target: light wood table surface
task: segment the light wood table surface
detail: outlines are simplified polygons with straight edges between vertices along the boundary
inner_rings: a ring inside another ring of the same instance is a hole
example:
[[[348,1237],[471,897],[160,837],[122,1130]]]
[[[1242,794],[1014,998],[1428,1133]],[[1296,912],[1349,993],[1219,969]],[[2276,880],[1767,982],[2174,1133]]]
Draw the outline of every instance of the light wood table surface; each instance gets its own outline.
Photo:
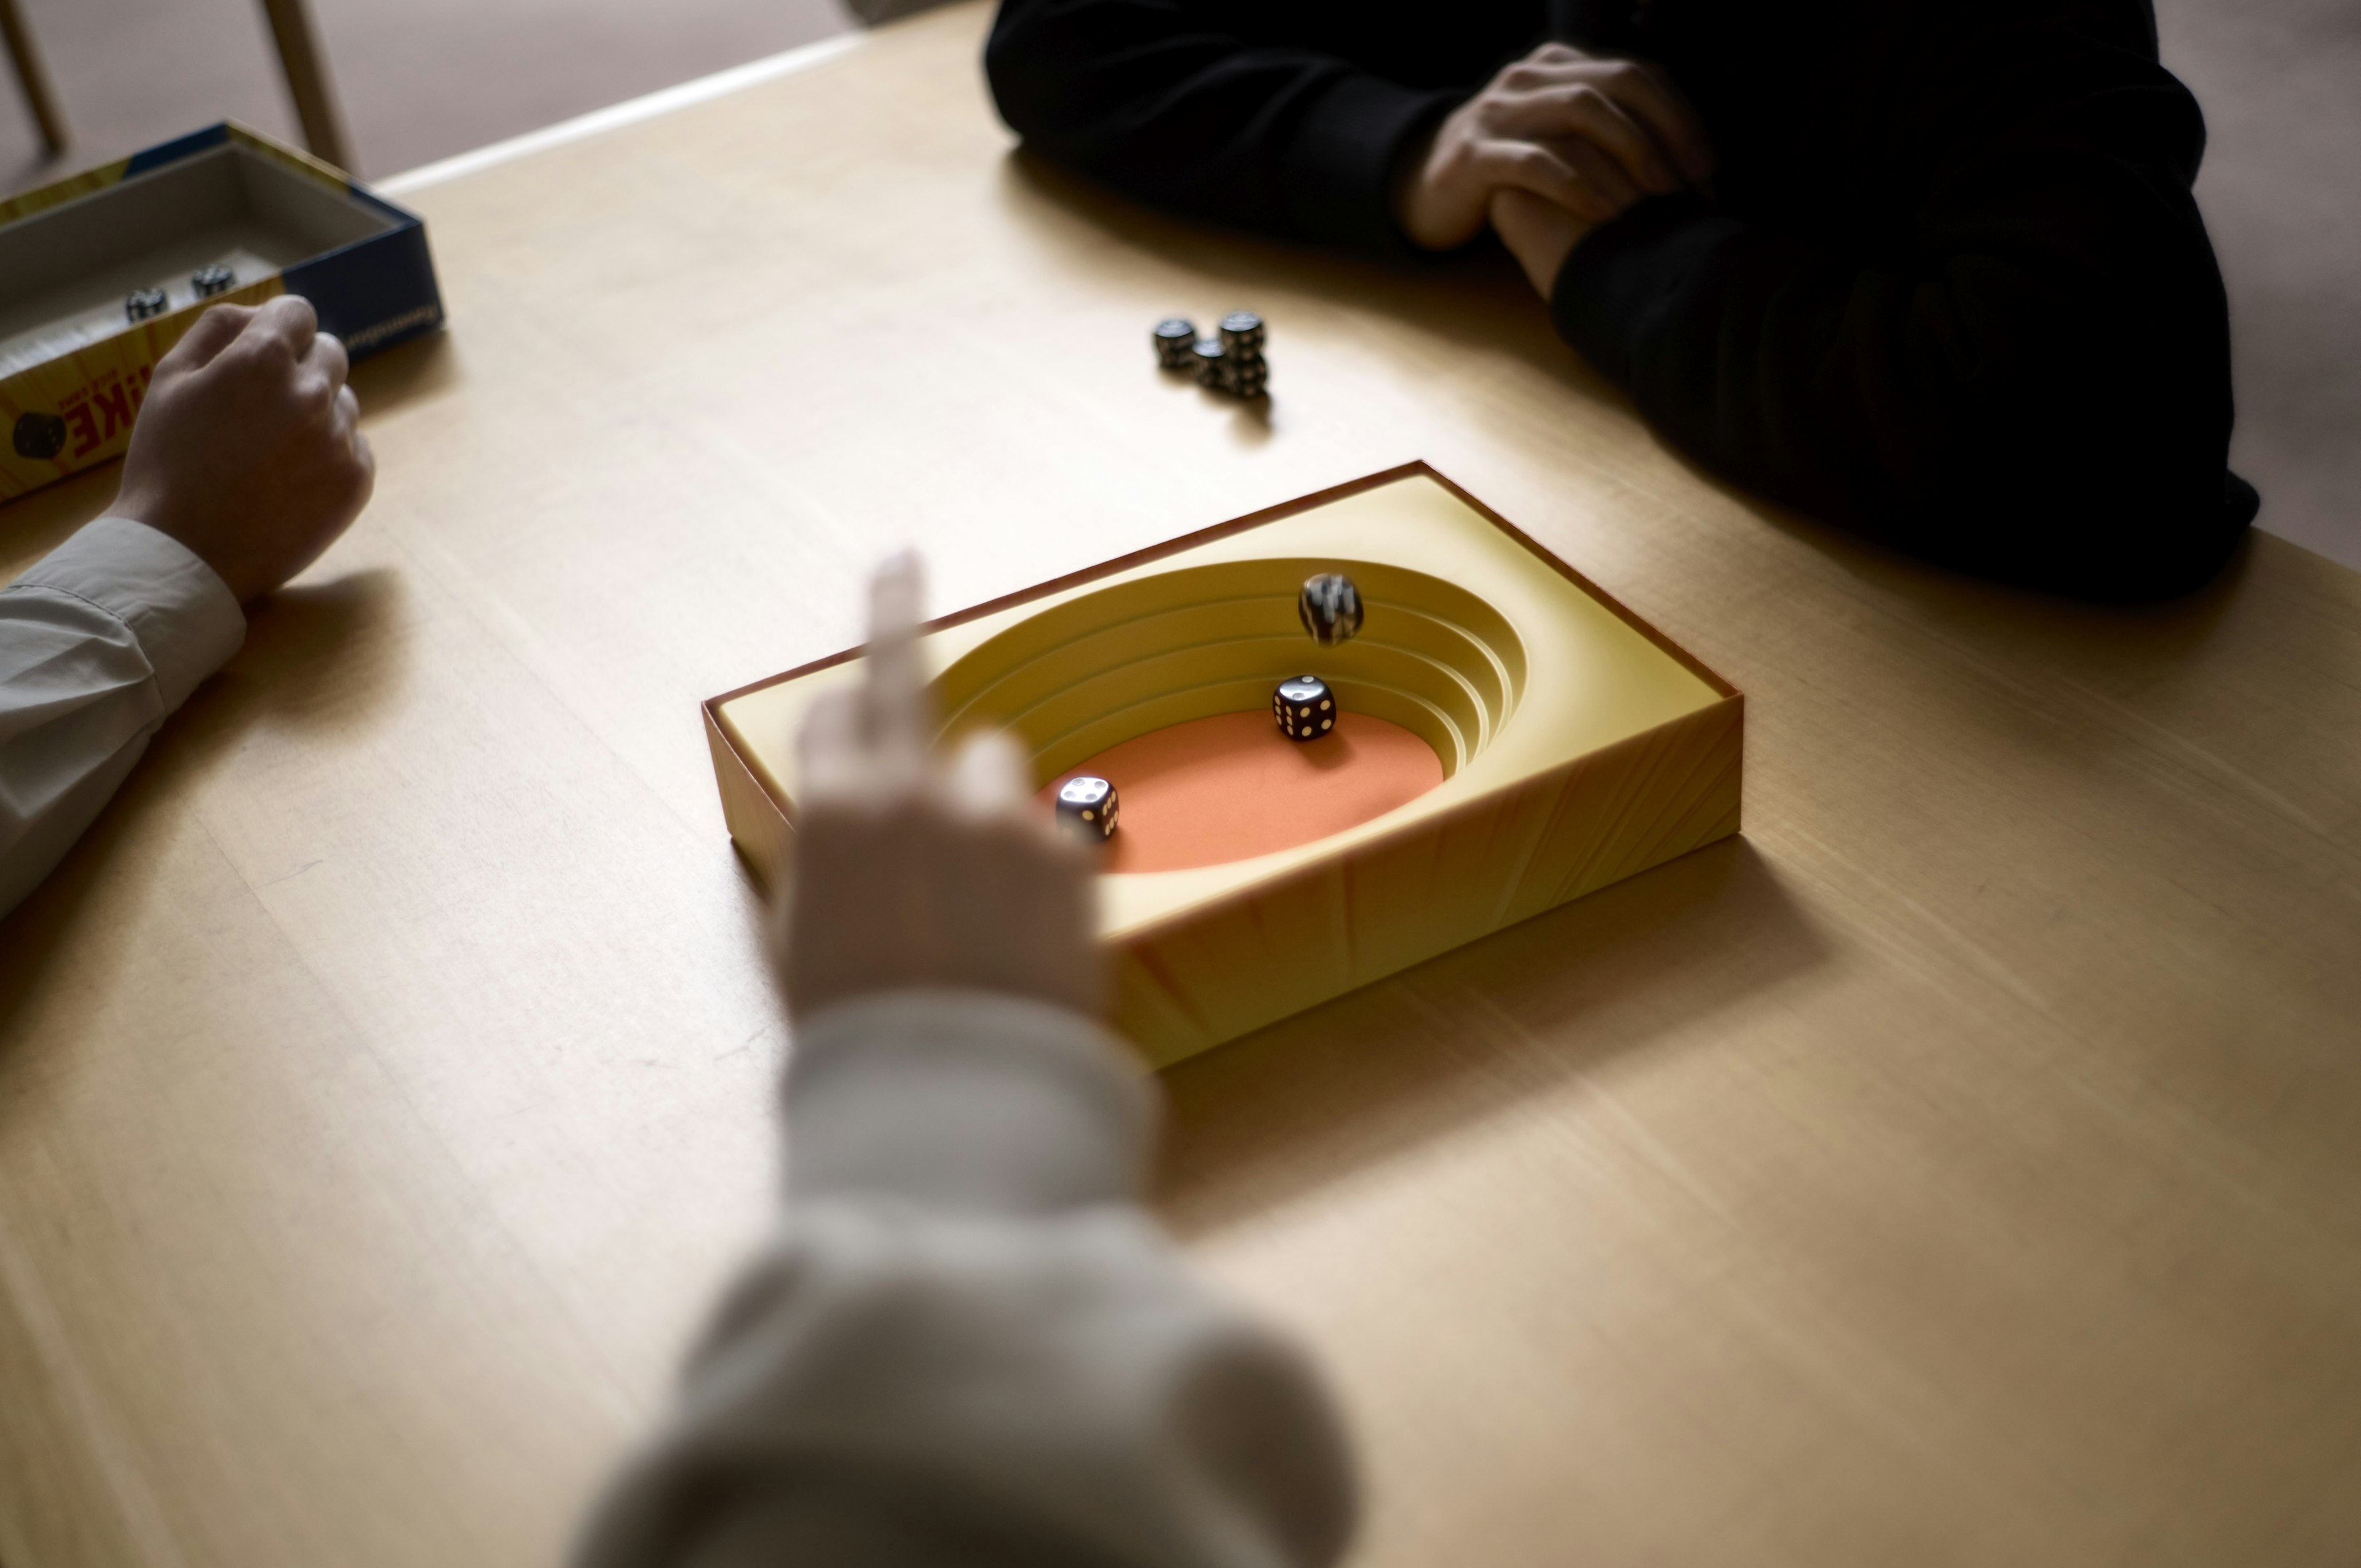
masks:
[[[418,191],[453,315],[446,339],[365,367],[357,380],[382,469],[376,502],[345,543],[272,606],[56,877],[0,929],[0,1561],[14,1568],[92,1564],[511,1564],[551,1562],[598,1477],[662,1409],[682,1341],[770,1204],[781,1027],[755,954],[759,901],[723,835],[697,701],[852,641],[860,576],[892,543],[921,545],[947,609],[1415,456],[1430,459],[1744,688],[1751,722],[1744,836],[1240,1042],[1176,1070],[1162,1210],[1203,1268],[1320,1346],[1366,1453],[1368,1564],[2324,1563],[2361,1551],[2361,576],[2259,536],[2212,591],[2161,609],[2084,609],[1945,577],[1747,502],[1674,459],[1579,366],[1503,259],[1400,272],[1183,225],[1028,167],[990,110],[976,61],[987,13],[972,5],[886,31],[809,71]],[[1270,319],[1276,400],[1267,421],[1154,372],[1148,324],[1245,305]],[[0,567],[14,574],[107,502],[104,472],[0,510]]]

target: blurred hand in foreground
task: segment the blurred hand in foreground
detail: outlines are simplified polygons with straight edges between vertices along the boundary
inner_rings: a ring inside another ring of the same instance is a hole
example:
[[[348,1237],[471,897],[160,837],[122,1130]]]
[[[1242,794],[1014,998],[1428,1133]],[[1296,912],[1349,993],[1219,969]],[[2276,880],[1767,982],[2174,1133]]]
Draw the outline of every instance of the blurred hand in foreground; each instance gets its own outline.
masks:
[[[243,604],[277,587],[318,558],[357,516],[373,490],[374,456],[359,430],[345,347],[333,334],[319,333],[313,307],[300,296],[281,296],[258,307],[216,304],[199,316],[178,345],[159,362],[137,417],[112,514],[139,521],[171,537],[206,562]]]
[[[933,716],[918,668],[917,637],[921,586],[917,560],[906,553],[883,565],[872,581],[870,633],[859,686],[824,696],[809,713],[798,741],[799,788],[792,866],[779,902],[773,952],[793,1017],[862,993],[914,987],[967,987],[1024,995],[1094,1014],[1104,1001],[1104,978],[1096,943],[1093,861],[1087,847],[1060,833],[1034,804],[1025,756],[1005,734],[976,735],[949,758],[931,748]]]
[[[1455,248],[1480,234],[1497,192],[1520,190],[1555,205],[1588,225],[1609,221],[1647,195],[1667,193],[1711,175],[1715,159],[1702,124],[1678,91],[1655,68],[1636,60],[1589,55],[1562,43],[1547,43],[1502,69],[1484,89],[1444,119],[1425,147],[1412,153],[1395,198],[1397,217],[1411,241],[1429,249]]]

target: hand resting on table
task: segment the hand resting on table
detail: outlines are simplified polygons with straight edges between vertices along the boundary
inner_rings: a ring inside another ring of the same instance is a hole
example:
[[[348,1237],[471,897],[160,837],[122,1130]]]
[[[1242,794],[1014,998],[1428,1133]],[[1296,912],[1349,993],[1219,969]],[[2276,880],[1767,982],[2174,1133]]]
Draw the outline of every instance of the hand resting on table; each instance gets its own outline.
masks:
[[[1715,159],[1701,122],[1660,71],[1640,60],[1589,55],[1563,44],[1550,42],[1501,70],[1485,88],[1445,117],[1429,142],[1411,155],[1396,197],[1397,214],[1404,233],[1424,248],[1447,250],[1480,234],[1498,193],[1522,191],[1590,225],[1609,220],[1647,195],[1667,193],[1711,175]]]
[[[357,516],[374,488],[374,455],[357,427],[357,403],[348,384],[346,351],[334,335],[318,332],[313,308],[301,296],[281,296],[257,308],[218,303],[203,313],[159,364],[138,414],[112,515],[137,521],[178,541],[212,567],[240,603],[249,602],[287,581],[322,554]]]

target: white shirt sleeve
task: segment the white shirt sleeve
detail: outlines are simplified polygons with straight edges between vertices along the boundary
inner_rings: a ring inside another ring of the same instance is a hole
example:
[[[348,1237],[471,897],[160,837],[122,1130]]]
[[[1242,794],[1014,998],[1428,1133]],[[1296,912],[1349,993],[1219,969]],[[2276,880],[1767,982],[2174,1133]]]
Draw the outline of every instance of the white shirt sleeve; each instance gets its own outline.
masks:
[[[0,594],[0,916],[11,909],[45,877],[111,797],[163,721],[241,646],[247,626],[238,604],[216,575],[181,543],[137,521],[104,517],[87,525]]]
[[[1355,1506],[1352,1464],[1341,1424],[1307,1356],[1195,1282],[1137,1201],[1156,1114],[1152,1087],[1130,1053],[1083,1017],[1040,1003],[978,992],[911,991],[865,997],[828,1008],[800,1027],[786,1091],[790,1199],[781,1228],[729,1295],[690,1366],[675,1417],[613,1487],[585,1531],[580,1568],[744,1568],[784,1563],[858,1563],[873,1568],[1021,1563],[1032,1568],[1312,1568],[1336,1561],[1349,1538]]]

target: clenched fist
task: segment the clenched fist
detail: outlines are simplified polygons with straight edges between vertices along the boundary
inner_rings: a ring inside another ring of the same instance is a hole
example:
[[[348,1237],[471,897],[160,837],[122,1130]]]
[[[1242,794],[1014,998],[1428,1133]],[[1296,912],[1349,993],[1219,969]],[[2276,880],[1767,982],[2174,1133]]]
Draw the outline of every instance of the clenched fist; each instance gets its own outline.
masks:
[[[259,307],[217,304],[201,315],[176,346],[159,362],[137,417],[112,514],[140,521],[177,540],[211,566],[242,604],[287,581],[324,553],[361,510],[373,489],[374,457],[359,431],[345,348],[334,335],[319,333],[313,307],[300,296],[281,296]]]

